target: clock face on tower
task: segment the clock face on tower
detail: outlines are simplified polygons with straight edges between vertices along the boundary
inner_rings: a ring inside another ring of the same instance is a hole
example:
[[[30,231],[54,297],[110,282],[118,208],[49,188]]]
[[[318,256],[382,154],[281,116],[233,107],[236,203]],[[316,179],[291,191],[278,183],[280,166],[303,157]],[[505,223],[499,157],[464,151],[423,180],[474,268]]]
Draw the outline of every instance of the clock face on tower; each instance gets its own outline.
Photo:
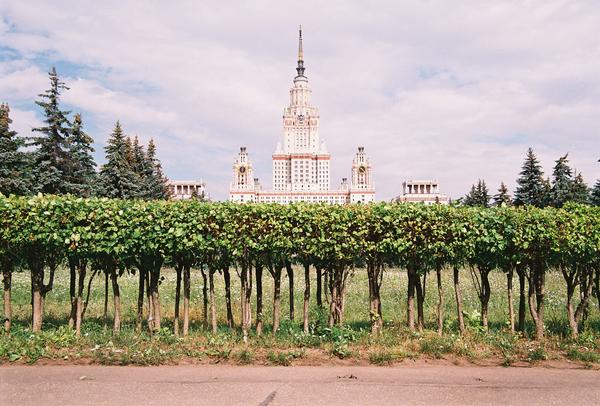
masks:
[[[365,173],[366,169],[365,167],[361,165],[360,167],[359,165],[358,172],[362,174]]]
[[[246,168],[245,166],[241,166],[239,169],[239,173],[242,174],[244,174],[246,172]]]

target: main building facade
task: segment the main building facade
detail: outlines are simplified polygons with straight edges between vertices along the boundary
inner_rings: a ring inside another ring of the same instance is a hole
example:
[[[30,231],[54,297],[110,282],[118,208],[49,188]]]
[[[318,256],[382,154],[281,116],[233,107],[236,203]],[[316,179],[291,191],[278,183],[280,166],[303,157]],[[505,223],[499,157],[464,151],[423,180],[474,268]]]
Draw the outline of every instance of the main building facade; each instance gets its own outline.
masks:
[[[311,90],[308,84],[308,79],[305,75],[302,40],[302,29],[299,33],[298,63],[290,94],[290,104],[284,109],[283,122],[283,136],[272,156],[273,190],[263,190],[258,178],[254,178],[254,170],[245,147],[241,147],[233,167],[233,179],[230,186],[230,200],[236,202],[280,203],[284,204],[301,201],[316,203],[344,204],[349,203],[366,203],[374,201],[375,191],[372,180],[372,168],[363,148],[359,146],[352,163],[350,182],[347,178],[342,179],[341,185],[336,189],[330,188],[330,165],[331,157],[319,133],[319,113],[317,108],[311,104]]]

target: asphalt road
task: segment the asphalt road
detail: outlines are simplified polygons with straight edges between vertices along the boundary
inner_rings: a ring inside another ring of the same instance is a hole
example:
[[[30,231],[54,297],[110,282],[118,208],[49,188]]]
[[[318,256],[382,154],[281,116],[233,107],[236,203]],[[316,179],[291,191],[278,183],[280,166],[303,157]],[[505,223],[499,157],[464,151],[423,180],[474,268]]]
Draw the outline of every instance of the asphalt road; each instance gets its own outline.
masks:
[[[361,405],[424,404],[431,405],[500,404],[507,405],[600,404],[600,371],[564,369],[434,366],[364,367],[259,367],[203,366],[119,367],[89,366],[0,366],[0,405],[79,405],[94,404],[117,405],[255,405],[265,406],[302,404],[315,405]]]

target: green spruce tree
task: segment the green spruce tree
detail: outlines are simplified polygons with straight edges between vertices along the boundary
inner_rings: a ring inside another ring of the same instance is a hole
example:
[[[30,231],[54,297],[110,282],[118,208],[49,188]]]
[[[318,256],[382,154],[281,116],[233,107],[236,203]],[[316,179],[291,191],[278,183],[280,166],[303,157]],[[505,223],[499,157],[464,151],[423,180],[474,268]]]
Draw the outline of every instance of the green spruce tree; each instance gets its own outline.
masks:
[[[463,200],[463,204],[470,206],[489,207],[489,203],[490,199],[489,191],[486,184],[484,180],[479,179],[477,185],[472,185],[470,192],[467,194]]]
[[[571,188],[571,198],[570,200],[576,203],[583,204],[590,204],[590,191],[580,171],[575,177],[572,183]]]
[[[508,189],[505,184],[504,182],[501,182],[498,192],[493,198],[495,207],[496,206],[511,206],[512,204],[512,200],[509,194]]]
[[[118,120],[105,148],[107,162],[101,167],[98,184],[98,194],[105,197],[129,199],[138,197],[139,191],[139,187],[135,173],[128,156],[130,152],[126,138],[124,135],[119,121]]]
[[[28,194],[31,186],[30,182],[28,166],[28,155],[20,149],[25,146],[25,140],[19,137],[15,131],[11,130],[10,125],[12,121],[10,118],[10,109],[8,105],[4,103],[0,105],[0,193],[7,196],[11,194],[21,195]]]
[[[79,113],[74,116],[70,139],[70,151],[73,162],[70,181],[73,193],[79,196],[88,197],[92,195],[94,185],[96,181],[96,164],[91,153],[95,151],[92,146],[93,140],[83,129],[82,117]]]
[[[520,176],[517,180],[517,188],[514,194],[514,199],[513,203],[517,206],[527,205],[531,205],[539,207],[544,207],[549,199],[549,191],[550,185],[543,177],[543,171],[541,166],[534,153],[532,148],[529,147],[526,158],[521,171]]]
[[[591,192],[590,201],[594,206],[600,206],[600,179],[598,179]]]
[[[30,145],[35,148],[32,158],[33,191],[54,194],[62,194],[74,192],[68,179],[73,165],[69,147],[70,125],[68,118],[69,111],[61,110],[60,103],[61,92],[69,89],[60,79],[54,67],[49,71],[50,88],[43,93],[38,95],[40,99],[35,103],[43,109],[45,126],[32,129],[41,135],[31,137]]]
[[[170,191],[168,185],[168,180],[163,172],[161,163],[156,156],[156,147],[153,139],[150,139],[147,149],[146,158],[146,163],[145,165],[147,169],[145,181],[146,183],[146,189],[148,194],[148,198],[153,199],[168,199],[170,196]]]
[[[572,200],[573,176],[572,171],[569,165],[568,153],[557,160],[553,170],[553,174],[550,204],[555,207],[561,207],[568,201]]]

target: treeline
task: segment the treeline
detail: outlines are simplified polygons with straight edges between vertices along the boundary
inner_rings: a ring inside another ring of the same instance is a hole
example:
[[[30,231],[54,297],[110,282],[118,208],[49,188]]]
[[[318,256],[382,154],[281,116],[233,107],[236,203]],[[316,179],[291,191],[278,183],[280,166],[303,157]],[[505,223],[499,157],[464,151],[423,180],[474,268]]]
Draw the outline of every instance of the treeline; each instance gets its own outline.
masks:
[[[118,120],[105,148],[107,162],[97,171],[97,166],[92,155],[94,151],[92,137],[85,131],[81,114],[77,113],[71,117],[71,112],[63,109],[61,105],[61,94],[69,88],[60,79],[54,67],[49,73],[50,88],[38,96],[36,104],[41,110],[44,118],[44,126],[32,129],[34,136],[21,137],[11,128],[10,107],[4,103],[0,105],[0,194],[33,195],[39,193],[60,195],[69,194],[82,197],[99,196],[118,198],[165,199],[170,195],[160,162],[156,156],[156,146],[151,138],[146,148],[140,144],[137,137],[126,137]]]
[[[464,205],[484,207],[497,206],[516,206],[531,205],[537,207],[554,207],[559,208],[569,203],[600,205],[600,178],[591,190],[587,185],[581,172],[577,173],[569,166],[568,153],[556,160],[553,168],[552,179],[544,177],[544,172],[532,148],[529,148],[517,182],[517,188],[514,193],[514,198],[510,196],[507,186],[502,181],[496,194],[491,196],[485,180],[479,179],[477,184],[473,184],[468,194],[459,201]]]
[[[263,329],[263,276],[268,274],[274,282],[272,331],[279,329],[282,273],[293,276],[295,263],[304,271],[303,327],[308,330],[308,310],[311,299],[319,306],[328,306],[330,325],[343,324],[347,281],[357,267],[367,269],[370,302],[368,312],[373,333],[381,332],[385,308],[380,296],[383,272],[391,267],[407,273],[406,325],[413,330],[424,328],[424,306],[427,280],[436,282],[438,296],[437,321],[439,335],[443,333],[444,320],[441,276],[444,271],[453,273],[458,326],[464,332],[460,280],[467,275],[475,281],[481,306],[481,325],[488,329],[489,273],[498,269],[506,274],[507,324],[511,331],[524,330],[526,311],[531,314],[537,339],[544,337],[545,278],[548,272],[559,272],[564,276],[568,319],[573,336],[577,335],[595,298],[600,306],[600,208],[570,204],[562,208],[476,208],[435,205],[385,204],[334,206],[303,204],[283,205],[243,205],[210,203],[61,197],[40,195],[33,197],[0,197],[0,258],[4,282],[5,329],[11,329],[11,274],[16,270],[29,271],[31,278],[33,331],[41,331],[45,295],[51,290],[56,272],[70,271],[71,324],[79,334],[85,309],[84,292],[95,275],[103,275],[112,285],[114,304],[114,332],[120,329],[119,277],[127,272],[139,275],[137,329],[141,332],[145,317],[150,332],[161,328],[160,297],[159,290],[162,270],[167,266],[175,269],[177,276],[174,325],[176,334],[180,331],[180,300],[183,296],[183,335],[189,330],[190,273],[202,272],[212,332],[217,330],[214,278],[219,273],[224,278],[228,325],[233,327],[230,269],[235,268],[241,284],[241,326],[245,339],[253,326],[259,335]],[[316,293],[313,300],[311,277],[313,271],[316,275]],[[253,290],[256,294],[256,313],[253,318],[251,309]],[[150,310],[144,318],[145,302]]]

